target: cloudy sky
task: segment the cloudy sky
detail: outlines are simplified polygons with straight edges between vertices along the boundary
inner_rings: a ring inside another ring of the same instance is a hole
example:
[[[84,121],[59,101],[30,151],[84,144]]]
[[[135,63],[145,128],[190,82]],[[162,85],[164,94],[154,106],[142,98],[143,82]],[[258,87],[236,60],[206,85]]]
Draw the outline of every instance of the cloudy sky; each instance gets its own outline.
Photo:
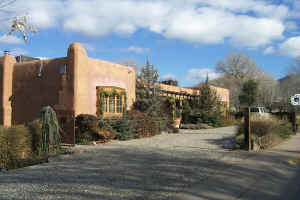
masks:
[[[285,75],[288,67],[296,56],[300,56],[300,0],[16,0],[16,2],[0,10],[0,50],[11,50],[17,54],[24,54],[29,56],[50,58],[66,56],[68,45],[73,42],[81,42],[85,47],[90,57],[116,62],[128,58],[144,63],[147,57],[159,70],[161,77],[175,78],[184,86],[196,84],[209,74],[210,78],[215,78],[219,75],[214,72],[216,63],[232,51],[241,52],[249,56],[265,71],[278,78]],[[10,36],[6,35],[13,16],[23,16],[28,15],[29,22],[38,29],[38,33],[31,36],[29,41],[26,45],[18,34]]]

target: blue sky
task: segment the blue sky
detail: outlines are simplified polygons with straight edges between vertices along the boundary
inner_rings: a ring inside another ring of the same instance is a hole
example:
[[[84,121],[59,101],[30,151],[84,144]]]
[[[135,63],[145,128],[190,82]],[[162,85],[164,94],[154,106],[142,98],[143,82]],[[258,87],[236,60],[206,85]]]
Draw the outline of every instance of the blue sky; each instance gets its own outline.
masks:
[[[300,56],[300,0],[294,0],[144,0],[19,0],[6,7],[4,11],[0,11],[1,22],[0,31],[0,50],[12,50],[14,54],[24,54],[29,56],[50,58],[66,56],[68,46],[73,42],[80,42],[86,47],[89,57],[115,62],[119,60],[132,59],[144,64],[147,57],[159,70],[161,78],[172,77],[178,80],[181,86],[193,85],[203,80],[208,72],[211,80],[219,75],[214,71],[217,62],[225,57],[232,51],[242,52],[250,57],[266,72],[277,78],[284,76],[295,57]],[[27,16],[30,23],[39,30],[32,36],[27,44],[22,41],[20,35],[16,34],[9,36],[5,35],[9,30],[9,25],[14,16],[23,16]]]

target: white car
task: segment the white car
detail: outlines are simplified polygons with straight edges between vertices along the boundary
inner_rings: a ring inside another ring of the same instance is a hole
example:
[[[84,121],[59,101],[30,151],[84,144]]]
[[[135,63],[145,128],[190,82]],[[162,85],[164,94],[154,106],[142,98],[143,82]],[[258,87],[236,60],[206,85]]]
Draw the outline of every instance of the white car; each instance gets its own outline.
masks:
[[[269,113],[267,113],[265,108],[263,107],[252,107],[250,108],[251,116],[253,116],[255,119],[256,117],[263,118],[268,118],[270,117]]]

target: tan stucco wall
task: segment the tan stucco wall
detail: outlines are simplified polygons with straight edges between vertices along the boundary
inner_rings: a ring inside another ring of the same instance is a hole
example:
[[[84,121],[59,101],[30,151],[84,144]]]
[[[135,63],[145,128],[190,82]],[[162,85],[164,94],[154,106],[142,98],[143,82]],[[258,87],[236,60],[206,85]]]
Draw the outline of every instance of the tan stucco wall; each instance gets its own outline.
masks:
[[[5,57],[1,57],[0,64],[0,95],[1,93],[0,102],[0,123],[5,126],[11,126],[12,124],[12,116],[11,99],[13,92],[13,75],[14,67],[13,67],[16,62],[15,58],[11,56],[3,56]]]
[[[89,58],[83,48],[79,43],[75,43],[70,48],[77,49],[74,51],[75,57],[74,55],[75,60],[74,64],[76,69],[75,72],[75,115],[82,114],[89,114],[96,115],[96,103],[97,99],[96,92],[96,86],[110,86],[122,88],[126,90],[127,102],[127,109],[129,109],[135,100],[135,72],[133,68],[105,61]]]
[[[62,76],[59,71],[60,67],[67,63],[67,58],[58,58],[56,59],[47,60],[39,61],[33,61],[21,63],[17,63],[14,65],[13,80],[13,102],[12,107],[13,111],[12,116],[13,120],[13,124],[19,124],[33,120],[38,118],[38,114],[42,107],[49,105],[53,107],[55,105],[59,103],[59,92],[62,88],[61,81]],[[41,65],[41,61],[43,64],[41,77],[37,77]]]
[[[121,88],[125,89],[127,98],[127,109],[129,109],[135,101],[136,97],[135,93],[136,85],[136,76],[134,68],[99,60],[89,58],[88,63],[88,67],[94,70],[89,70],[89,79],[88,83],[92,93],[93,99],[89,100],[94,102],[93,105],[96,105],[95,97],[96,91],[96,86],[112,86]]]

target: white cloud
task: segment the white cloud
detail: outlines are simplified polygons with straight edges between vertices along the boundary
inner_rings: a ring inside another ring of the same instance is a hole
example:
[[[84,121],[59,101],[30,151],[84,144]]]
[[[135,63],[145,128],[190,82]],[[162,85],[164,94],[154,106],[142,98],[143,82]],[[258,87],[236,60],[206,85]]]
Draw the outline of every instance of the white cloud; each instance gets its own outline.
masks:
[[[292,37],[286,40],[282,43],[279,46],[279,53],[283,55],[294,57],[296,57],[300,56],[300,36],[296,37]]]
[[[170,80],[176,80],[176,75],[169,73],[167,74],[165,74],[165,75],[161,77],[161,81],[168,80],[172,79]]]
[[[11,35],[2,35],[0,38],[0,43],[3,44],[21,44],[25,42],[21,39],[15,36]]]
[[[126,51],[131,52],[133,52],[137,54],[142,54],[150,51],[150,49],[148,48],[139,47],[135,46],[131,46],[127,48]]]
[[[284,18],[288,16],[288,11],[289,11],[288,7],[284,5],[281,5],[271,4],[269,0],[269,2],[261,0],[240,0],[236,1],[230,0],[211,0],[207,1],[203,0],[199,0],[198,2],[204,2],[207,4],[220,9],[224,9],[230,11],[238,13],[244,13],[253,12],[254,16],[259,16],[277,18]]]
[[[66,3],[64,23],[64,29],[79,32],[93,36],[103,36],[111,33],[120,34],[132,34],[140,29],[147,29],[153,32],[164,35],[167,38],[173,38],[195,43],[200,43],[215,44],[222,43],[228,38],[232,43],[252,48],[268,44],[277,39],[282,39],[285,28],[281,19],[285,18],[288,12],[288,8],[281,5],[273,5],[262,1],[248,0],[241,0],[237,1],[227,0],[213,0],[209,1],[201,0],[192,0],[187,2],[174,0],[139,1],[131,0],[117,0],[113,1],[93,0],[88,2],[77,0],[68,0]],[[248,15],[249,11],[255,13],[255,16]]]
[[[218,44],[223,43],[229,40],[232,44],[242,46],[253,48],[270,44],[277,40],[283,39],[283,34],[286,28],[292,28],[292,23],[285,23],[286,18],[290,15],[288,6],[282,5],[277,5],[271,1],[257,0],[191,0],[187,1],[177,0],[116,0],[112,1],[104,0],[53,0],[49,1],[41,0],[30,1],[24,0],[18,0],[16,4],[9,8],[19,15],[29,12],[31,22],[40,29],[55,27],[62,27],[65,31],[78,32],[86,35],[95,37],[104,36],[111,34],[124,35],[130,35],[141,29],[145,29],[162,35],[168,38],[172,38],[200,44]],[[1,27],[7,29],[9,23],[3,22]]]
[[[298,28],[298,26],[296,22],[292,21],[286,21],[285,24],[286,29],[289,30],[294,31],[292,30],[297,30]]]
[[[268,18],[257,18],[244,15],[236,15],[232,13],[221,10],[218,10],[214,8],[208,8],[204,7],[196,10],[186,10],[178,13],[165,32],[165,37],[171,38],[182,39],[190,42],[209,43],[207,44],[223,43],[226,38],[230,39],[231,42],[239,46],[256,47],[267,44],[274,40],[283,38],[284,26],[280,20]]]
[[[199,68],[191,68],[193,69],[189,69],[187,74],[184,79],[189,82],[196,83],[198,83],[206,79],[207,75],[210,81],[211,80],[218,78],[219,76],[220,78],[220,74],[215,71],[215,70],[207,68],[197,69]]]
[[[264,51],[264,54],[271,54],[275,53],[275,50],[273,46],[271,46],[267,47]]]

